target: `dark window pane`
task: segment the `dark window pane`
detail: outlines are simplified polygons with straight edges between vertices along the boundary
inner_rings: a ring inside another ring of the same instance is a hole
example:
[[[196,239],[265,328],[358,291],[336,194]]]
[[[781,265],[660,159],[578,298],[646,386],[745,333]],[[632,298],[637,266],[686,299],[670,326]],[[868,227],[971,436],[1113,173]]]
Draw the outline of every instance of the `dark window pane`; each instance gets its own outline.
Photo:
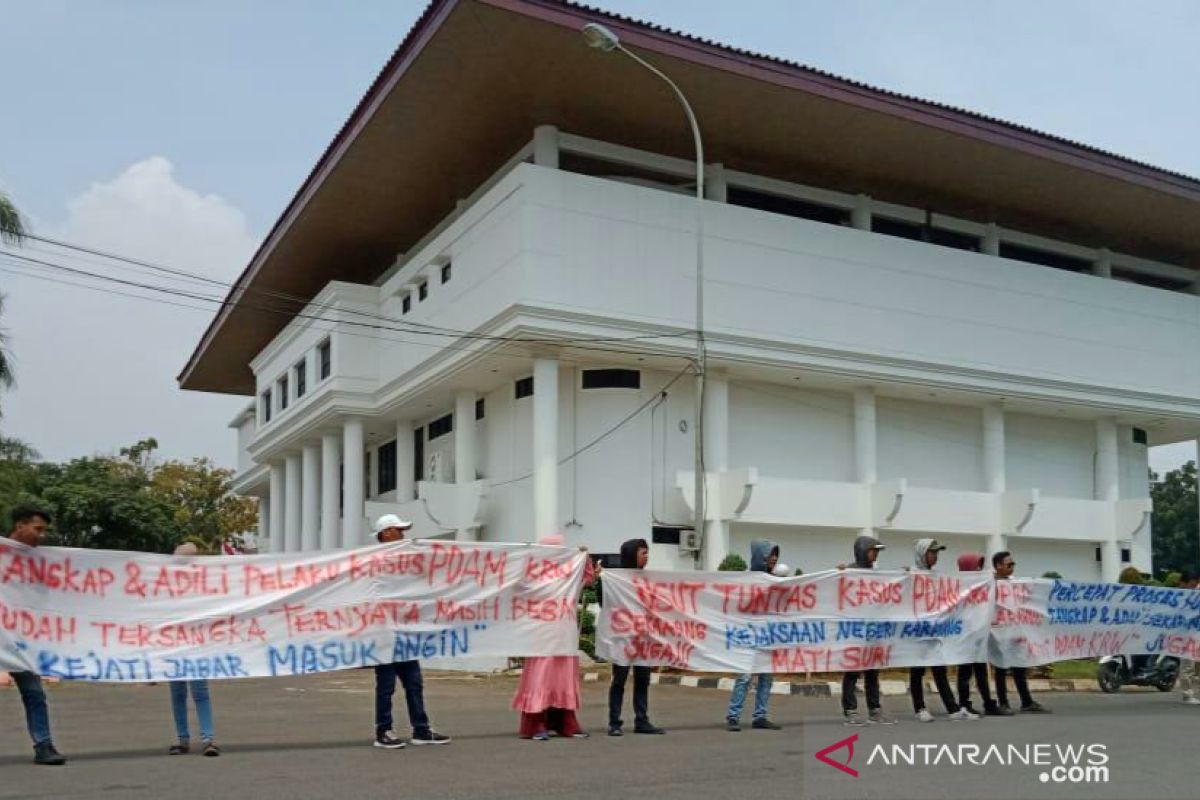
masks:
[[[319,357],[319,363],[320,379],[323,380],[329,377],[331,373],[331,344],[329,340],[325,340],[319,347],[318,353]]]
[[[450,433],[453,431],[453,414],[448,414],[430,423],[428,427],[429,431],[428,437],[430,441],[434,440]]]
[[[485,402],[484,398],[478,398],[475,404],[475,420],[483,420],[485,416]]]
[[[534,387],[533,376],[516,381],[515,386],[515,398],[520,399],[526,397],[532,396],[534,392]]]
[[[285,377],[278,380],[277,386],[279,397],[280,409],[282,410],[287,408],[289,403],[289,392],[288,379]]]
[[[377,453],[378,469],[377,467],[378,481],[377,494],[382,494],[396,489],[397,483],[397,442],[393,440],[380,446]]]
[[[420,426],[414,430],[414,445],[413,449],[414,457],[414,467],[413,474],[416,481],[423,481],[425,476],[424,467],[424,429]]]
[[[592,370],[584,370],[582,374],[582,386],[583,390],[607,388],[640,389],[640,374],[639,370],[617,369],[596,369]]]
[[[295,364],[295,372],[296,388],[297,398],[302,396],[307,392],[306,377],[306,362],[302,361]]]
[[[402,314],[407,314],[411,311],[412,299],[410,294],[404,296],[402,300]]]
[[[727,191],[727,200],[729,204],[830,224],[843,225],[849,224],[851,214],[846,210],[783,196],[737,187],[729,187]]]
[[[448,283],[451,278],[452,272],[452,264],[448,262],[441,266],[441,283],[443,284]]]
[[[1001,242],[999,252],[1000,257],[1023,261],[1073,272],[1080,273],[1091,271],[1091,263],[1086,260],[1035,248]]]
[[[422,282],[418,288],[418,297],[419,301],[423,301],[427,299],[428,293],[428,282]]]
[[[270,422],[272,413],[272,392],[268,389],[262,393],[262,416],[264,424]]]

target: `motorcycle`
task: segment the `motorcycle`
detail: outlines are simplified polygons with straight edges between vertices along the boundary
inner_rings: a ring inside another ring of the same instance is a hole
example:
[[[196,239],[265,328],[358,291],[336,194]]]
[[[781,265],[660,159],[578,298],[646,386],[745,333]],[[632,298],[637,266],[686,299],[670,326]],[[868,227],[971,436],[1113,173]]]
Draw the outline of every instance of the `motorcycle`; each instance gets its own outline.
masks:
[[[1144,686],[1153,686],[1161,692],[1168,692],[1173,689],[1179,676],[1180,660],[1174,657],[1157,655],[1145,657],[1145,664],[1139,669],[1135,669],[1131,657],[1126,655],[1112,655],[1099,658],[1097,680],[1102,693],[1116,693],[1123,685]]]

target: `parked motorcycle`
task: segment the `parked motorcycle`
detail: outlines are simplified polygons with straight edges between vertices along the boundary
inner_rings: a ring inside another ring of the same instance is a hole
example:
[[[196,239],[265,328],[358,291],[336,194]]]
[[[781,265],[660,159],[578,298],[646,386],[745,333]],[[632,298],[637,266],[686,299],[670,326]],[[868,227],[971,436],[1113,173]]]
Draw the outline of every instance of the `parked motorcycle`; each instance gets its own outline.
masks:
[[[1158,655],[1141,659],[1146,663],[1139,669],[1135,668],[1131,656],[1123,655],[1113,655],[1100,658],[1097,674],[1097,681],[1102,692],[1115,693],[1124,685],[1142,686],[1152,686],[1163,692],[1168,692],[1173,689],[1178,678],[1180,669],[1180,660],[1174,657]]]

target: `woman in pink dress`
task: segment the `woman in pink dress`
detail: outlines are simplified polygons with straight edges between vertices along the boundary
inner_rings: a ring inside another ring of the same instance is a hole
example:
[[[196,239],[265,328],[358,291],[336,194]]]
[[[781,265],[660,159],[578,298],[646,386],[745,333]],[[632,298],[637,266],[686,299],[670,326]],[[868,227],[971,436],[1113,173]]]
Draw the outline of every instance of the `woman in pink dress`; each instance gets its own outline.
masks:
[[[511,706],[521,713],[519,733],[521,738],[545,741],[553,734],[564,737],[583,738],[588,737],[575,716],[580,704],[579,656],[567,656],[535,657],[526,658],[517,690]],[[550,546],[563,546],[564,538],[559,533],[540,539],[539,544]],[[590,586],[594,580],[594,564],[587,558],[583,586]]]

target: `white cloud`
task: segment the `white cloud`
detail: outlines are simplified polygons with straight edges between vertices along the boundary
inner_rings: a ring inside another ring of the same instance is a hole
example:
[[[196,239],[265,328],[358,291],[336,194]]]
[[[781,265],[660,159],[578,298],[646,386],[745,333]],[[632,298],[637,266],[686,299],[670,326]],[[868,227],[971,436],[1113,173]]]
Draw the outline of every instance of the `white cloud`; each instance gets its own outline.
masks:
[[[247,400],[180,391],[174,379],[214,313],[216,305],[183,300],[206,310],[196,311],[0,273],[6,300],[4,323],[17,364],[18,389],[2,397],[5,432],[28,441],[53,460],[111,451],[145,436],[156,436],[166,457],[208,456],[225,465],[234,464],[236,438],[224,426]],[[202,194],[179,183],[170,160],[157,155],[134,164],[110,181],[95,184],[68,202],[66,219],[34,232],[78,244],[231,281],[246,263],[256,245],[241,211],[220,196]],[[165,276],[127,271],[95,257],[67,256],[30,241],[25,254],[124,278],[157,284],[167,283]],[[206,294],[224,294],[221,287],[196,287]]]

